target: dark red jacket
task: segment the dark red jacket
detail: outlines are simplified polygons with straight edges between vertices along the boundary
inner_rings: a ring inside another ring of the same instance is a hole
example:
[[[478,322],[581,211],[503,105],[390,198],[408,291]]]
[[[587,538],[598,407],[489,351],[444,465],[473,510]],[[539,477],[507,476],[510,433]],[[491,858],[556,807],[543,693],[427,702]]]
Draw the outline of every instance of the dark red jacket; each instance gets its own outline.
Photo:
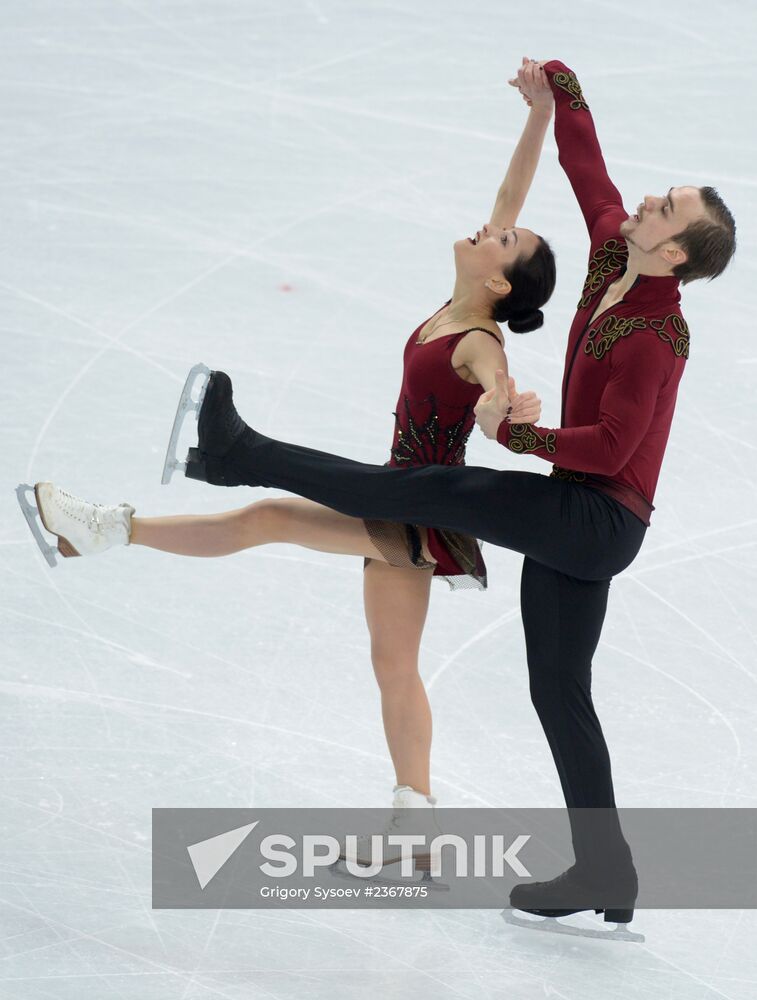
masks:
[[[621,276],[629,253],[618,227],[628,217],[619,193],[608,176],[591,115],[575,76],[564,64],[553,60],[544,66],[555,96],[555,132],[560,162],[571,183],[588,227],[591,245],[588,272],[569,335],[562,389],[561,428],[502,422],[496,435],[499,442],[518,454],[533,454],[555,463],[553,475],[585,483],[611,495],[648,523],[675,406],[677,391],[689,349],[689,332],[680,309],[678,278],[641,276],[620,302],[590,322],[609,284]]]

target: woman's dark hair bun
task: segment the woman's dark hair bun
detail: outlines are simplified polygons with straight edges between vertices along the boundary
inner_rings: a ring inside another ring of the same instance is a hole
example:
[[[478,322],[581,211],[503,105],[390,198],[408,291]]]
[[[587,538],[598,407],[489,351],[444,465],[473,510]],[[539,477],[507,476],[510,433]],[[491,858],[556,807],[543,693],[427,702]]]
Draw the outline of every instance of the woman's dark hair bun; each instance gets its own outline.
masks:
[[[507,323],[511,331],[518,333],[525,333],[540,328],[545,321],[541,308],[549,300],[555,287],[556,273],[554,253],[546,240],[537,236],[537,247],[530,257],[520,256],[503,271],[511,286],[510,292],[498,300],[494,306],[493,317],[497,323]]]
[[[509,317],[507,321],[509,329],[515,333],[526,333],[539,328],[544,324],[544,314],[539,308],[529,313],[524,315],[514,316]]]

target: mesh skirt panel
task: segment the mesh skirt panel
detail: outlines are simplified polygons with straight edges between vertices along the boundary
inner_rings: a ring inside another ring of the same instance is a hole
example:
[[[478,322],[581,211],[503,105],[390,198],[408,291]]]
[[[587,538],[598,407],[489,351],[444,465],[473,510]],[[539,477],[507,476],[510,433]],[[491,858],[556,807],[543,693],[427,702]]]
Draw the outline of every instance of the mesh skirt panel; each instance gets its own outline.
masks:
[[[480,543],[471,536],[458,532],[442,529],[429,529],[429,547],[437,562],[430,562],[423,557],[420,533],[417,526],[379,520],[364,519],[366,530],[372,542],[390,565],[406,568],[424,569],[433,568],[435,578],[446,581],[451,590],[468,589],[487,589],[486,569],[481,553]],[[371,560],[365,558],[364,567]]]
[[[445,529],[429,529],[429,550],[437,561],[435,577],[446,581],[451,590],[470,589],[486,590],[487,586],[487,572],[481,550],[483,543],[471,536],[463,533]]]
[[[487,572],[481,551],[483,543],[466,534],[446,529],[428,529],[428,548],[437,563],[428,562],[423,556],[420,534],[417,526],[379,520],[363,519],[370,538],[389,564],[406,568],[426,569],[434,566],[434,578],[446,581],[451,590],[472,589],[487,590]],[[370,560],[366,558],[364,562],[364,568]],[[390,460],[384,465],[392,465]]]
[[[375,547],[383,554],[385,561],[391,565],[403,568],[426,569],[436,565],[423,558],[420,535],[417,526],[379,520],[363,519],[368,534]],[[365,559],[364,566],[371,560]]]

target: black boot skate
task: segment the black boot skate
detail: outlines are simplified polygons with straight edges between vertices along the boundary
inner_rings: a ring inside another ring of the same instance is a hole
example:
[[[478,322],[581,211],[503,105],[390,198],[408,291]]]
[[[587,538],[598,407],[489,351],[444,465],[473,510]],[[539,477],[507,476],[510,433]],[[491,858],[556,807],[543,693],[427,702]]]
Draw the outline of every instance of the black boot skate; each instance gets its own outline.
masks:
[[[189,373],[181,396],[174,423],[165,463],[162,482],[168,483],[174,470],[183,470],[186,477],[221,486],[240,486],[243,482],[234,471],[228,458],[229,454],[245,432],[252,433],[234,408],[231,378],[226,373],[219,371],[211,371],[203,365],[197,365]],[[196,412],[198,423],[198,445],[188,449],[186,460],[183,464],[176,459],[176,449],[184,418],[191,412]],[[196,397],[192,395],[198,374],[203,377]]]
[[[644,937],[627,931],[626,926],[633,919],[635,902],[638,891],[638,881],[632,865],[614,873],[601,883],[593,872],[582,871],[575,865],[552,880],[515,886],[510,895],[510,907],[547,919],[540,921],[527,920],[504,911],[503,916],[507,921],[518,926],[563,933],[637,941],[643,941]],[[610,932],[583,928],[558,922],[558,918],[585,911],[604,914],[604,922],[618,924],[616,930]]]

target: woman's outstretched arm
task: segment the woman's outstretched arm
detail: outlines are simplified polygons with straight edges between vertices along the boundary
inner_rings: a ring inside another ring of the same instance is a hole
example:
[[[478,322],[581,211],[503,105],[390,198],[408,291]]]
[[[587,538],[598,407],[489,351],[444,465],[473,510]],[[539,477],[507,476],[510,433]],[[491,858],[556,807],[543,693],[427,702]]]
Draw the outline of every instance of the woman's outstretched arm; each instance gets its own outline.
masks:
[[[480,330],[468,332],[461,340],[458,349],[460,359],[474,376],[483,389],[485,393],[495,388],[498,383],[497,374],[501,374],[511,395],[507,405],[511,407],[509,412],[505,411],[504,417],[514,423],[537,423],[541,416],[541,401],[533,391],[518,394],[514,380],[509,375],[508,363],[503,344],[488,334]]]
[[[491,218],[492,224],[506,229],[515,225],[532,183],[542,150],[544,138],[551,119],[554,106],[554,97],[543,70],[538,64],[524,58],[518,77],[528,82],[530,92],[535,93],[530,102],[530,111],[522,134],[513,154],[504,180],[498,192]]]

